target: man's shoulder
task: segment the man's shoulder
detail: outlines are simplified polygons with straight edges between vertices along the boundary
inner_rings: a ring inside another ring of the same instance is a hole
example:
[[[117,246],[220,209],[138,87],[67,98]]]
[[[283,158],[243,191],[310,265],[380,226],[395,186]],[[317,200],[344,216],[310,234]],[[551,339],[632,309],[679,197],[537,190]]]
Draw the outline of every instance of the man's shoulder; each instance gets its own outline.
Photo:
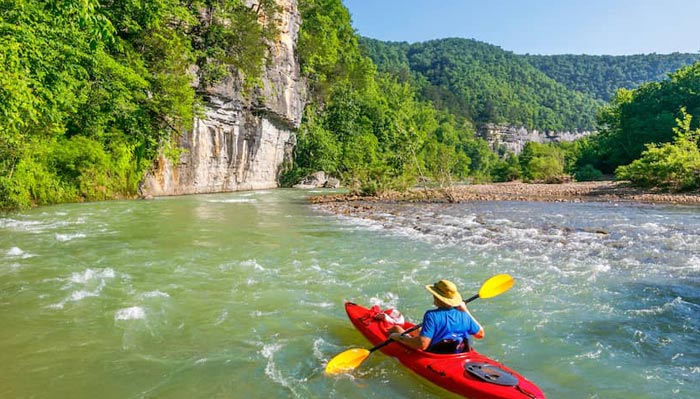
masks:
[[[434,308],[427,310],[425,313],[426,316],[430,315],[432,316],[445,315],[453,310],[457,310],[454,308]]]

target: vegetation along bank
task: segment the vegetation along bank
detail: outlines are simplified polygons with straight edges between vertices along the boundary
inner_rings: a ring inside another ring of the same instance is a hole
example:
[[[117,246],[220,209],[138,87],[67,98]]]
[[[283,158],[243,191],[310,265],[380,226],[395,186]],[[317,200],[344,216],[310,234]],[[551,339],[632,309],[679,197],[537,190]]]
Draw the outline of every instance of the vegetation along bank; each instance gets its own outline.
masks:
[[[280,185],[295,185],[302,177],[319,170],[338,178],[355,193],[368,194],[402,191],[427,182],[439,190],[463,182],[479,183],[516,181],[554,183],[596,180],[608,175],[648,190],[687,192],[700,188],[700,56],[696,54],[640,55],[631,57],[518,55],[490,44],[464,39],[447,39],[418,43],[387,43],[357,36],[349,13],[340,0],[181,1],[177,0],[144,1],[142,6],[126,2],[61,2],[61,6],[30,0],[6,0],[0,10],[0,208],[12,209],[52,203],[136,197],[145,176],[161,158],[176,164],[188,150],[182,140],[199,119],[211,118],[201,105],[208,101],[213,87],[227,87],[243,99],[231,101],[233,114],[245,105],[255,118],[270,114],[259,93],[276,93],[265,78],[282,37],[287,34],[286,15],[298,16],[301,22],[293,47],[306,97],[300,122],[284,162],[274,167]],[[502,124],[547,132],[552,141],[526,143],[519,154],[506,151],[507,146],[485,141],[475,133],[485,124]],[[233,147],[238,139],[233,129],[223,132],[224,141],[211,144],[214,149]],[[566,143],[556,139],[558,132],[597,132]],[[252,141],[240,150],[254,157],[266,143]],[[233,163],[220,162],[222,168],[231,168],[233,177],[246,175]]]

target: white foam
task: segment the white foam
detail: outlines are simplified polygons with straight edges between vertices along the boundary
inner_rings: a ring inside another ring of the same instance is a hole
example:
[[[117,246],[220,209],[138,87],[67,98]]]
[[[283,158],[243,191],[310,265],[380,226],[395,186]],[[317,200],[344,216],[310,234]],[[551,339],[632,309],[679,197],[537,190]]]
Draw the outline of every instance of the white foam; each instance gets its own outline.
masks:
[[[145,310],[141,307],[135,306],[133,307],[119,309],[115,314],[115,320],[134,320],[141,319],[145,318]]]
[[[229,199],[213,200],[209,200],[206,202],[213,203],[252,203],[256,202],[256,200],[252,198],[238,198],[234,199]]]
[[[214,324],[218,326],[228,319],[228,311],[224,310],[218,318]]]
[[[56,240],[60,242],[64,242],[79,238],[84,238],[87,236],[86,235],[82,233],[66,234],[62,234],[56,233],[55,236]]]
[[[316,337],[313,341],[313,345],[312,345],[314,357],[319,360],[324,359],[324,354],[320,347],[325,346],[326,343],[324,339],[320,337]]]
[[[335,306],[336,306],[336,304],[328,302],[318,302],[320,303],[315,302],[301,301],[301,304],[306,305],[313,307],[320,308],[331,308]]]
[[[7,256],[11,256],[16,257],[22,256],[26,253],[23,250],[18,247],[13,247],[7,251],[6,254]]]
[[[653,223],[649,222],[647,223],[643,223],[640,227],[648,231],[655,233],[663,233],[668,231],[668,229],[667,228],[656,223]]]
[[[101,286],[99,290],[93,291],[88,291],[82,290],[74,291],[69,298],[70,301],[79,301],[85,298],[92,297],[98,297],[100,293],[101,289]]]
[[[685,356],[684,353],[677,353],[673,356],[672,356],[671,360],[674,361],[680,358]]]
[[[684,268],[688,269],[692,271],[696,271],[700,270],[700,259],[698,256],[694,255],[688,259],[686,264]]]
[[[390,292],[386,292],[384,298],[373,297],[369,299],[372,305],[378,305],[381,309],[392,308],[396,308],[399,298],[397,294]]]
[[[34,221],[21,221],[13,219],[0,219],[0,228],[8,228],[22,231],[26,231],[31,230],[31,227],[35,226],[40,224],[40,222]]]
[[[274,315],[278,313],[277,311],[265,312],[257,310],[255,311],[250,312],[250,316],[253,317],[259,317],[270,316]]]
[[[47,307],[54,309],[60,309],[64,308],[66,302],[79,302],[86,298],[99,297],[102,291],[107,284],[107,280],[114,278],[116,274],[114,270],[109,268],[98,270],[88,268],[81,272],[74,272],[66,279],[57,279],[63,282],[67,280],[69,284],[63,287],[63,290],[74,289],[68,297],[60,302]]]
[[[165,298],[169,298],[170,296],[168,293],[159,291],[160,290],[154,290],[156,291],[152,291],[146,292],[140,295],[141,298],[159,298],[157,297]]]
[[[95,270],[89,268],[80,273],[73,273],[69,279],[72,283],[86,284],[91,281],[98,280],[102,280],[115,277],[115,271],[110,268],[99,270]]]
[[[627,313],[631,315],[644,316],[650,316],[659,315],[671,310],[676,306],[688,303],[682,300],[684,299],[677,297],[670,302],[664,304],[660,306],[656,306],[646,309],[638,309],[628,310]]]
[[[267,363],[265,367],[265,374],[273,381],[287,388],[291,389],[292,387],[275,365],[274,358],[274,354],[280,351],[283,346],[279,343],[275,343],[273,344],[267,344],[263,346],[259,353],[265,358],[267,359]]]
[[[250,259],[245,261],[239,262],[240,266],[248,267],[252,267],[254,270],[259,271],[264,271],[265,269],[264,267],[257,263],[258,262],[254,259]]]

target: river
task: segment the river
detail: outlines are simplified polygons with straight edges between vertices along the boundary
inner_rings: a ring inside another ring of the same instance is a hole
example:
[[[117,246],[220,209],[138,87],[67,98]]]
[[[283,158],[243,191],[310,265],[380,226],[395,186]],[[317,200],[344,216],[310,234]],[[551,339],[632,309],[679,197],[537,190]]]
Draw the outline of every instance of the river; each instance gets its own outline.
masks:
[[[474,301],[469,307],[487,331],[485,339],[474,344],[477,350],[508,365],[538,384],[550,398],[580,399],[587,398],[623,399],[695,398],[700,381],[700,209],[691,207],[610,203],[477,202],[457,204],[378,204],[359,207],[341,216],[305,201],[310,192],[291,189],[161,198],[147,201],[116,201],[53,206],[0,215],[0,398],[451,398],[456,397],[420,379],[380,352],[372,355],[354,374],[330,377],[322,373],[327,360],[350,347],[370,347],[344,316],[343,301],[398,307],[409,320],[418,321],[433,300],[423,286],[445,277],[456,282],[465,297],[476,293],[484,280],[497,273],[509,273],[517,280],[513,288],[500,296]]]

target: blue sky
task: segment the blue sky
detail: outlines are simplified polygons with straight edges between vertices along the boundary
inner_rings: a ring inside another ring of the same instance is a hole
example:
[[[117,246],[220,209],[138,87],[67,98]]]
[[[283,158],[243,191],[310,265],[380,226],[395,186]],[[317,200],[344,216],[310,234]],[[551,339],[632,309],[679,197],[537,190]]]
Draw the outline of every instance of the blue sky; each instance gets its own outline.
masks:
[[[416,42],[449,37],[469,38],[489,43],[518,54],[568,54],[615,55],[682,52],[700,53],[700,0],[341,0],[351,13],[354,27],[360,35],[382,40]]]

